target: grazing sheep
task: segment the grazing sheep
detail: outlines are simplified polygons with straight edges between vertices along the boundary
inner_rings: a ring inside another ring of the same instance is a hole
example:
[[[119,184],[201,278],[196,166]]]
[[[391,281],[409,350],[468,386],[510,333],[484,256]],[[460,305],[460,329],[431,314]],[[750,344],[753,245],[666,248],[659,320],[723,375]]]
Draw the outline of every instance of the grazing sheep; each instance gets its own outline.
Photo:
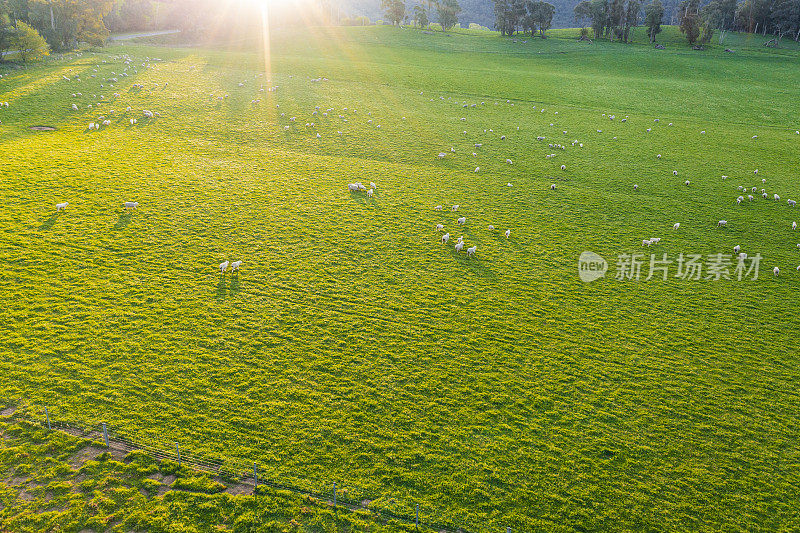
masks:
[[[470,257],[472,256],[476,253],[477,249],[477,245],[474,245],[474,246],[467,248],[467,253],[469,258]]]
[[[777,266],[773,268],[773,273],[776,277],[779,276],[780,272],[780,270]]]
[[[654,244],[658,244],[660,242],[661,238],[651,238],[650,241]]]
[[[796,205],[796,201],[790,199],[786,201],[790,207],[795,207]]]
[[[444,227],[442,224],[437,224],[436,226],[436,230],[439,231],[443,231]]]
[[[741,196],[736,199],[736,200],[737,205],[741,205],[740,204],[743,200],[743,196],[742,198]]]
[[[458,237],[457,242],[463,242],[464,238],[462,234],[461,236]]]
[[[680,227],[680,223],[676,223],[673,225],[673,229],[675,230],[678,230]]]
[[[444,159],[446,157],[446,153],[442,152],[441,151],[438,155],[439,160],[440,159]]]
[[[646,239],[642,241],[642,246],[650,246],[652,244],[651,240],[648,240]]]
[[[727,221],[725,220],[720,220],[717,227],[727,226]]]
[[[459,209],[460,205],[458,204],[452,206],[452,211],[457,211]]]
[[[62,202],[64,203],[60,203],[56,204],[56,206],[57,212],[58,212],[64,209],[69,205],[68,202]]]
[[[563,170],[561,171],[566,170],[566,166],[565,165],[561,165],[561,170]]]
[[[792,230],[796,230],[797,228],[797,223],[798,222],[794,221],[792,223]]]
[[[662,155],[661,154],[657,154],[657,159],[661,159]]]
[[[752,202],[754,199],[753,195],[748,195],[748,201]]]
[[[459,241],[455,246],[456,253],[457,252],[461,252],[464,246],[464,245],[463,241]]]
[[[777,194],[774,195],[774,200],[777,201],[779,201],[780,200],[780,196]]]
[[[227,269],[229,265],[229,261],[225,261],[219,265],[221,273],[224,273]]]
[[[349,185],[348,183],[348,190],[351,192],[358,191],[359,189],[358,184],[354,183],[350,183]]]
[[[685,183],[686,186],[689,186],[690,185],[690,181],[688,180],[686,180]]]
[[[450,235],[448,232],[441,237],[441,240],[442,244],[447,244],[448,240],[449,242]]]
[[[374,197],[373,196],[373,189],[369,189],[367,192],[367,196],[370,198]]]
[[[639,187],[638,184],[636,184],[633,186],[634,190],[638,190]]]
[[[370,182],[370,187],[373,189],[377,189],[377,187],[375,183],[374,182]]]
[[[673,175],[675,176],[679,175],[678,174],[677,170],[673,170]]]
[[[514,164],[513,163],[511,159],[506,159],[506,163],[510,165]]]
[[[240,261],[236,261],[231,263],[231,271],[238,271],[242,263],[241,259]]]
[[[735,254],[741,253],[740,252],[740,247],[741,246],[737,245],[733,247],[733,250]]]
[[[457,223],[460,225],[464,225],[466,221],[466,218],[464,217],[462,217],[457,219]]]
[[[437,205],[434,209],[434,210],[439,211],[443,210],[441,205]]]
[[[124,208],[129,209],[134,209],[138,208],[139,204],[139,202],[135,202],[127,201],[124,204]]]
[[[511,233],[510,229],[507,229],[505,233],[505,235],[507,239],[509,238]]]
[[[488,229],[491,231],[495,230],[495,227],[492,225],[488,225]]]
[[[550,188],[551,190],[555,190],[556,188],[556,184],[551,184]]]
[[[764,199],[768,199],[768,195],[765,191],[763,194],[762,192],[762,196]]]

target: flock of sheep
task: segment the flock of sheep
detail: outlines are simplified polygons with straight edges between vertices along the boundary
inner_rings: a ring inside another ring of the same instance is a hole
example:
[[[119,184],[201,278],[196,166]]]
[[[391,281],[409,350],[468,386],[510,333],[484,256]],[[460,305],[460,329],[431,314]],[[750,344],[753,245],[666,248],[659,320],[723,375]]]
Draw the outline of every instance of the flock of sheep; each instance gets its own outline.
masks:
[[[144,69],[154,69],[159,59],[147,57],[140,65],[128,55],[112,57],[112,61],[122,62],[123,68],[119,73],[111,71],[109,76],[102,78],[101,89],[108,83],[108,89],[113,90],[120,79],[139,72],[139,65]],[[315,119],[338,118],[342,124],[348,123],[350,119],[358,115],[358,111],[344,107],[337,111],[333,108],[322,109],[321,106],[315,106],[305,124],[305,131],[315,133],[317,139],[321,138]],[[739,185],[738,189],[741,193],[735,200],[736,206],[755,201],[757,191],[763,199],[769,199],[770,195],[765,188]],[[509,136],[497,134],[490,127],[482,130],[484,137],[480,142],[475,142],[471,155],[474,159],[487,142],[497,141],[502,144]],[[366,197],[373,198],[377,185],[371,181],[369,189],[360,182],[347,183],[347,190],[355,194],[366,193]],[[286,112],[280,112],[281,124],[283,131],[294,131],[299,124],[296,116],[286,117]],[[455,245],[456,252],[466,251],[467,257],[473,257],[477,251],[477,245],[466,247],[463,236],[459,236]],[[93,131],[112,125],[112,121],[104,115],[100,115],[97,120],[89,123],[88,130]],[[487,102],[473,103],[461,102],[451,97],[440,96],[439,99],[446,102],[452,102],[464,108],[483,108]],[[238,271],[243,262],[239,261],[232,262],[226,261],[219,265],[220,272],[224,274],[229,269],[233,272]],[[435,225],[436,232],[442,233],[440,240],[441,244],[447,244],[451,236],[450,231],[446,232],[444,222]],[[89,110],[99,103],[108,103],[104,95],[91,94],[93,103],[86,104]],[[440,160],[457,155],[457,148],[451,147],[449,151],[439,151],[436,157]],[[265,86],[263,81],[257,91],[261,93],[267,92],[272,93],[278,91],[279,85]],[[381,124],[375,124],[372,112],[367,112],[365,120],[366,124],[377,129],[381,129]],[[660,243],[661,237],[642,239],[642,246],[652,246]],[[81,84],[80,74],[71,77],[64,75],[63,79],[71,84]],[[550,142],[547,147],[554,150],[564,151],[568,147],[557,142]],[[142,116],[147,119],[153,119],[161,115],[143,108]],[[504,160],[507,165],[513,165],[514,153],[508,153]],[[102,65],[96,64],[89,77],[96,78]],[[309,78],[311,83],[328,82],[328,77]],[[740,245],[732,247],[740,259],[747,258],[746,254],[740,253]],[[138,208],[138,202],[124,202],[125,209]],[[584,148],[584,143],[576,139],[571,142],[571,147]],[[60,211],[67,208],[68,202],[56,203],[56,210]],[[220,97],[213,94],[209,95],[223,102],[230,96],[226,93]],[[463,216],[456,220],[457,226],[464,226],[467,218]],[[603,118],[612,121],[617,120],[615,115],[602,113]],[[144,90],[144,84],[137,83],[132,85],[132,90]],[[728,220],[720,220],[717,225],[718,228],[728,227]],[[249,79],[238,83],[239,88],[249,87]],[[134,117],[125,118],[132,125],[136,125],[139,121]],[[540,134],[535,141],[544,143],[548,138]],[[557,158],[557,153],[548,153],[544,156],[548,159]],[[796,207],[795,200],[790,199],[786,201],[789,207]],[[81,92],[74,92],[71,97],[79,99],[83,96]],[[776,202],[780,201],[780,196],[776,193],[772,193],[772,199]],[[673,230],[678,230],[682,227],[680,222],[672,224]],[[250,103],[254,105],[261,102],[261,97],[256,97]],[[685,187],[691,187],[691,181],[687,179],[682,182]],[[541,113],[547,112],[544,108],[538,109],[535,105],[531,108]],[[510,238],[511,230],[507,228],[504,233],[506,238]],[[75,111],[81,110],[77,104],[72,104],[71,109]],[[255,74],[254,81],[263,78],[263,74]],[[467,116],[462,116],[459,122],[468,123]],[[776,276],[781,272],[777,266],[772,270]],[[9,102],[0,102],[0,108],[9,106]],[[458,211],[461,206],[453,204],[452,211]],[[556,190],[556,184],[551,182],[549,190]],[[672,170],[672,177],[678,177],[678,170]],[[634,191],[640,191],[640,185],[633,184]],[[113,109],[105,113],[110,116],[116,115]],[[652,133],[652,127],[647,127],[644,134]],[[119,93],[113,92],[113,100],[119,98]],[[493,225],[487,225],[489,231],[496,231]],[[516,103],[506,100],[506,104],[513,107]],[[620,120],[625,124],[630,117],[626,116]],[[567,167],[562,163],[559,168],[564,172]],[[437,211],[442,211],[442,205],[433,208]],[[158,89],[160,84],[154,83],[152,89]],[[460,132],[463,136],[468,135],[468,130]],[[480,166],[474,168],[475,173],[480,172]],[[130,113],[133,109],[127,106],[126,113]],[[761,178],[761,185],[765,184],[767,179]],[[791,225],[793,230],[797,228],[796,222]],[[656,156],[660,161],[662,157],[659,152]],[[337,135],[342,135],[342,130],[337,130]],[[506,183],[507,187],[512,187],[513,183]],[[280,103],[275,106],[280,111]],[[602,133],[602,129],[597,129],[597,133]],[[758,169],[753,173],[758,176]],[[729,176],[722,176],[723,181]],[[495,107],[500,102],[494,102]],[[553,115],[559,115],[556,110]],[[402,116],[403,122],[407,118]],[[562,132],[566,136],[567,130]],[[104,59],[103,64],[108,63]],[[162,85],[166,89],[166,83]],[[672,122],[667,126],[673,126]],[[482,132],[477,131],[478,136]],[[655,119],[656,124],[660,121]],[[701,133],[706,134],[704,129]],[[757,139],[757,135],[752,138]]]

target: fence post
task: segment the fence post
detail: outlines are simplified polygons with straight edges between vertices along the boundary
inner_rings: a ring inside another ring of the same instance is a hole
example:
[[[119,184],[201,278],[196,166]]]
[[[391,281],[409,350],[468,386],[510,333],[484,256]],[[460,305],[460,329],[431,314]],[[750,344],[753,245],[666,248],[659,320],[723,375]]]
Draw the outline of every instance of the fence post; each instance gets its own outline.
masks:
[[[108,438],[106,424],[107,423],[103,422],[102,425],[104,441],[105,441],[105,445],[108,449],[109,446],[109,443]]]
[[[418,529],[419,523],[419,504],[416,504],[415,509],[415,528]]]
[[[255,487],[257,490],[258,484],[258,480],[257,467],[255,462],[254,461],[253,469],[254,475]]]
[[[176,444],[176,449],[178,461],[179,467],[181,466],[181,459],[179,447],[178,443],[176,441],[175,446]]]
[[[334,482],[333,485],[333,503],[335,509],[337,505],[337,499],[336,482]]]
[[[47,407],[45,405],[45,410],[47,422],[48,430],[51,430],[51,426],[49,418],[49,412]]]

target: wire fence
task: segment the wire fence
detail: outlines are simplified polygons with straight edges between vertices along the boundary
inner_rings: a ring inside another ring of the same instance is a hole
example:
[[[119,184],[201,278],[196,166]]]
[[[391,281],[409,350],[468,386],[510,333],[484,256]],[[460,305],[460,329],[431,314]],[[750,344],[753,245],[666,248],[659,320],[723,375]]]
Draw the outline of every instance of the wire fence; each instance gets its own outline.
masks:
[[[368,510],[374,518],[384,521],[395,520],[420,528],[433,530],[443,533],[474,533],[487,530],[464,521],[460,526],[435,517],[443,515],[440,510],[424,509],[419,505],[408,505],[396,504],[392,510],[372,502],[387,495],[376,496],[374,492],[351,483],[341,483],[308,479],[301,476],[291,476],[277,480],[261,474],[257,461],[250,462],[239,458],[214,459],[182,449],[179,443],[160,442],[153,439],[137,440],[115,432],[104,422],[89,427],[51,418],[48,408],[39,409],[29,406],[20,410],[14,402],[0,404],[17,409],[10,415],[12,419],[23,421],[55,431],[62,431],[80,438],[88,438],[101,442],[109,451],[127,455],[133,451],[141,451],[160,461],[167,460],[173,461],[188,469],[213,475],[228,483],[253,486],[252,491],[261,485],[305,496],[310,496],[335,507],[340,506],[353,510],[361,509]],[[408,509],[406,513],[397,510],[404,507]],[[512,533],[512,529],[508,526],[505,533]]]

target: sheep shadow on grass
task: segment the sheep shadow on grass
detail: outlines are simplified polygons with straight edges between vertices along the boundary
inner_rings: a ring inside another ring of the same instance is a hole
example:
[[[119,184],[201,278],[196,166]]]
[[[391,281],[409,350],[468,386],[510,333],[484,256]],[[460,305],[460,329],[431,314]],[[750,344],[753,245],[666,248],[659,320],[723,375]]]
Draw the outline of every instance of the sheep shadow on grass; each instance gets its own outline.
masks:
[[[37,231],[45,231],[51,229],[61,215],[60,211],[52,214],[46,219],[42,223],[39,227]]]
[[[227,295],[228,288],[227,288],[225,279],[224,275],[221,275],[218,283],[216,289],[215,297],[218,302],[225,299]]]
[[[121,213],[113,229],[115,230],[119,230],[123,229],[128,226],[132,219],[132,213],[126,210]]]
[[[229,290],[231,296],[232,296],[239,292],[241,284],[239,277],[238,272],[231,274]]]

